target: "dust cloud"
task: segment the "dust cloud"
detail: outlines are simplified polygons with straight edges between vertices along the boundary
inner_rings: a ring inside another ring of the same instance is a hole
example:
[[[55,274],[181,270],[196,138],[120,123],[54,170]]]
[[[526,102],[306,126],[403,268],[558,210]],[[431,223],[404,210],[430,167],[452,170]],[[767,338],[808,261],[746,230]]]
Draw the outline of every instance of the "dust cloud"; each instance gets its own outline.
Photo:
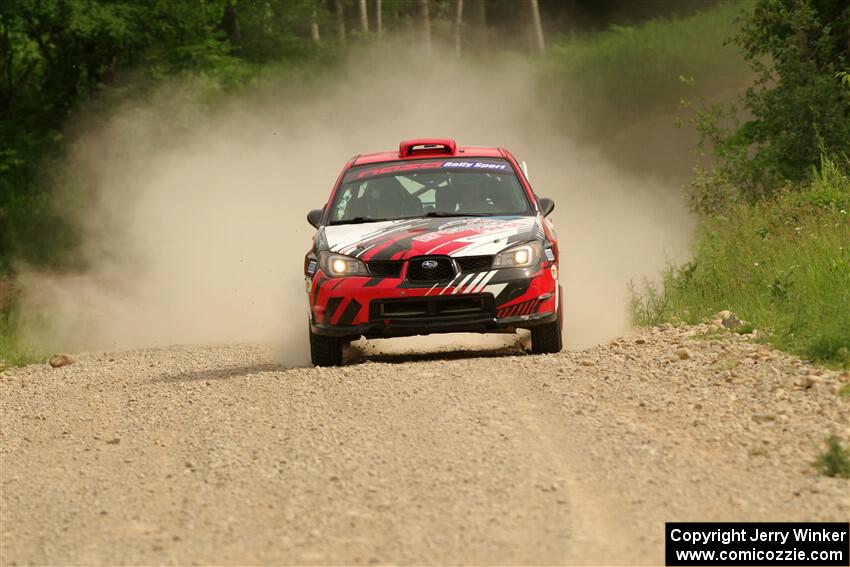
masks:
[[[359,54],[339,76],[299,87],[268,80],[212,109],[196,104],[191,83],[168,86],[143,101],[136,100],[85,121],[68,160],[68,175],[90,189],[92,198],[80,220],[85,230],[85,254],[90,269],[81,274],[56,276],[29,274],[25,279],[27,312],[40,315],[30,331],[42,342],[61,350],[121,349],[179,343],[258,341],[276,344],[286,365],[307,364],[307,312],[302,268],[313,229],[304,221],[307,210],[322,206],[344,162],[354,154],[393,149],[401,139],[426,136],[453,137],[461,144],[506,146],[528,163],[535,192],[555,199],[565,297],[565,336],[567,348],[584,347],[629,331],[627,281],[657,274],[666,261],[682,253],[691,224],[679,189],[649,178],[630,176],[565,131],[558,130],[546,110],[559,103],[534,93],[534,68],[521,58],[475,63],[460,61],[448,54],[427,62],[418,56],[389,58],[377,50]]]

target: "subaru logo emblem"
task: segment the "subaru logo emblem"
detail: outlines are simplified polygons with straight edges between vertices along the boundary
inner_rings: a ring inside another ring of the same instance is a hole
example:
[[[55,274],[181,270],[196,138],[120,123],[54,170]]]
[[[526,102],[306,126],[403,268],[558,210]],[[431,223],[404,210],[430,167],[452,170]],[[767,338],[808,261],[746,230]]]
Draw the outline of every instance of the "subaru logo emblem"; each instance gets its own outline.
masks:
[[[422,262],[421,266],[426,269],[433,269],[437,267],[438,266],[438,262],[433,260],[427,260]]]

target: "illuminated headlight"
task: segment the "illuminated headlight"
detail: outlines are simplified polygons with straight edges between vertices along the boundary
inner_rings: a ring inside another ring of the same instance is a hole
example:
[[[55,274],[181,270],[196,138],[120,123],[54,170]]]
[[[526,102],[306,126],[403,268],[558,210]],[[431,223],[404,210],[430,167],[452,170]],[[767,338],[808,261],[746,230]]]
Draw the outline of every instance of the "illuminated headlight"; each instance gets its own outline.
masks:
[[[493,265],[494,268],[523,268],[531,266],[535,264],[539,261],[542,247],[539,242],[531,242],[523,245],[513,247],[498,254]]]
[[[337,254],[327,253],[322,253],[320,256],[320,263],[323,270],[329,277],[337,277],[359,275],[368,275],[367,268],[363,262],[353,257]]]

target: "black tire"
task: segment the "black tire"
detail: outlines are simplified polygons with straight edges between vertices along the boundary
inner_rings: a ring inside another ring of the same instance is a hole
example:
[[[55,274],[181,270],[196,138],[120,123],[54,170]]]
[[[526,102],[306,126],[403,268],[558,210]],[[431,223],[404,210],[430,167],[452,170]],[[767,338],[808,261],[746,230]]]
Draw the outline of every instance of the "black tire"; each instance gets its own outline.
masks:
[[[314,366],[337,366],[342,365],[343,340],[338,337],[319,335],[310,331],[310,341],[311,361]]]
[[[562,349],[562,337],[560,321],[559,318],[552,322],[540,325],[531,328],[532,353],[536,354],[559,353]]]

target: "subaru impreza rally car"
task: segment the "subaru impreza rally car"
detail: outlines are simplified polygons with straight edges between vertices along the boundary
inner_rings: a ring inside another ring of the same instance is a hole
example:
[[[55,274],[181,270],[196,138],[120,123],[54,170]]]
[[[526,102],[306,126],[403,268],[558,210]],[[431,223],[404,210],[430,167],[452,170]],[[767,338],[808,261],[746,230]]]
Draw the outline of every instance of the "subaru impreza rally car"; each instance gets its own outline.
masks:
[[[452,139],[416,139],[401,142],[399,151],[355,156],[345,165],[324,208],[310,211],[306,218],[317,230],[304,265],[309,304],[309,331],[312,363],[323,366],[342,364],[342,347],[351,340],[455,332],[514,332],[518,329],[530,329],[533,353],[551,353],[561,351],[562,299],[558,276],[558,247],[554,228],[548,216],[554,208],[554,201],[536,196],[523,169],[509,152],[501,148],[458,147]]]

